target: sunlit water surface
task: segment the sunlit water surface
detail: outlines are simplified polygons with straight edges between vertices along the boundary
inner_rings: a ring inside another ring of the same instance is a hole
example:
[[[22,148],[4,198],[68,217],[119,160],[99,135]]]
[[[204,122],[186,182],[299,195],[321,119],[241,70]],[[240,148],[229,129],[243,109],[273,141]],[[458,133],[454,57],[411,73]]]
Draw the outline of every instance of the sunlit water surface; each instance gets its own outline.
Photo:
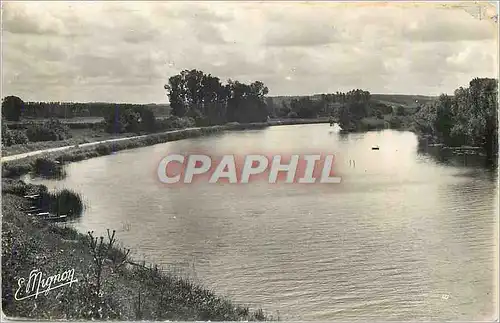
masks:
[[[85,213],[74,225],[80,230],[102,232],[107,228],[118,230],[118,238],[133,251],[135,258],[172,268],[180,268],[206,286],[239,302],[279,315],[281,320],[350,320],[354,319],[407,320],[489,320],[496,314],[497,266],[497,229],[498,223],[495,175],[466,159],[445,163],[417,151],[417,140],[413,133],[390,131],[343,135],[326,125],[282,126],[255,131],[234,132],[208,137],[185,140],[132,150],[67,165],[68,177],[61,181],[39,181],[52,188],[71,188],[83,194],[88,204]],[[342,184],[284,184],[272,185],[258,181],[243,186],[200,183],[172,187],[161,185],[155,175],[159,160],[170,152],[206,151],[214,155],[224,154],[271,153],[275,154],[334,153],[336,157],[335,172],[342,177]],[[380,150],[372,150],[371,146],[379,146]]]

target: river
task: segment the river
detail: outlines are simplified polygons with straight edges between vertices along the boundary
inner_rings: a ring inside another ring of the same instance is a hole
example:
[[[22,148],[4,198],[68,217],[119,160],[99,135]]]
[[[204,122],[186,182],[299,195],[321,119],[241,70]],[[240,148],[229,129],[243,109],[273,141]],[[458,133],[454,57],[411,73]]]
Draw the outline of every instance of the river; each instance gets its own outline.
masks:
[[[281,320],[491,320],[496,314],[498,223],[495,174],[474,164],[474,160],[440,160],[419,151],[416,136],[409,132],[383,131],[344,135],[332,132],[327,124],[271,127],[267,129],[227,133],[150,146],[67,165],[68,177],[61,181],[35,180],[51,188],[71,188],[85,195],[87,208],[83,216],[72,224],[84,232],[91,230],[101,233],[107,228],[115,229],[121,242],[132,249],[134,258],[181,270],[206,286],[239,302],[279,315]],[[336,155],[335,172],[343,178],[341,184],[285,184],[271,185],[263,182],[235,185],[210,184],[199,182],[189,185],[168,187],[160,184],[155,175],[159,160],[168,152],[208,151],[212,154],[232,153],[237,154],[262,153],[302,154],[312,152],[332,152]],[[371,150],[377,144],[381,150]]]

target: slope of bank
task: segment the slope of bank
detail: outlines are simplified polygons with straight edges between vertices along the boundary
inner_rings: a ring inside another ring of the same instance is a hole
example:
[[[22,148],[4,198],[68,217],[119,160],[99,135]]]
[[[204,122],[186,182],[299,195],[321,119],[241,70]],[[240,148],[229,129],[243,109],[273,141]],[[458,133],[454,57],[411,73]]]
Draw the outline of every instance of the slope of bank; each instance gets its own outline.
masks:
[[[69,227],[48,223],[23,214],[20,208],[28,202],[23,197],[10,194],[3,194],[2,199],[2,305],[3,313],[9,317],[41,319],[86,319],[151,320],[215,320],[219,321],[252,320],[262,321],[268,319],[261,310],[252,311],[248,307],[235,305],[229,300],[187,279],[172,275],[156,268],[134,263],[127,258],[124,250],[114,245],[106,252],[102,254],[102,267],[95,260],[90,236],[81,234]],[[48,293],[22,300],[15,299],[19,279],[24,278],[27,282],[33,269],[41,270],[44,279],[74,269],[74,279],[79,280],[71,286],[64,286]],[[105,238],[105,248],[109,241]]]
[[[175,133],[180,131],[184,131],[192,129],[203,129],[200,127],[192,127],[194,128],[175,129],[165,132],[140,135],[120,134],[107,134],[113,138],[108,138],[104,140],[90,140],[87,138],[79,140],[73,139],[58,141],[32,142],[27,144],[20,144],[2,148],[2,162],[31,156],[47,152],[61,151],[73,148],[77,146],[82,147],[88,147],[104,143],[115,142],[155,135],[164,135],[168,133]],[[270,126],[285,125],[305,124],[328,123],[328,118],[319,118],[317,119],[288,119],[274,120],[264,123],[254,123],[248,124],[230,123],[222,126],[206,127],[207,128],[222,127],[226,130],[233,130],[256,129]]]
[[[190,128],[159,133],[130,137],[113,139],[102,141],[88,143],[76,146],[67,146],[41,150],[27,153],[4,157],[2,159],[2,177],[16,177],[30,173],[33,169],[34,161],[38,158],[49,160],[57,161],[63,164],[111,154],[123,150],[148,146],[178,140],[197,137],[227,131],[233,131],[253,129],[262,129],[270,126],[327,123],[329,120],[321,119],[292,119],[290,120],[271,121],[266,123],[259,123],[245,124],[233,123],[222,126],[218,126],[195,128]]]

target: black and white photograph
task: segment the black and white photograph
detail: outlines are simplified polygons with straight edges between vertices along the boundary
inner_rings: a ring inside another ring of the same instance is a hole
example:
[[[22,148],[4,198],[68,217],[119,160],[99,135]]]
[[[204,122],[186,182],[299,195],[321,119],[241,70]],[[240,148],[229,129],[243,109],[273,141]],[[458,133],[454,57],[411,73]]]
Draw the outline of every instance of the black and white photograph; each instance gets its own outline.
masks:
[[[13,1],[1,1],[1,227],[1,254],[2,321],[303,321],[498,322],[499,287],[498,94],[499,54],[498,1],[384,1]]]

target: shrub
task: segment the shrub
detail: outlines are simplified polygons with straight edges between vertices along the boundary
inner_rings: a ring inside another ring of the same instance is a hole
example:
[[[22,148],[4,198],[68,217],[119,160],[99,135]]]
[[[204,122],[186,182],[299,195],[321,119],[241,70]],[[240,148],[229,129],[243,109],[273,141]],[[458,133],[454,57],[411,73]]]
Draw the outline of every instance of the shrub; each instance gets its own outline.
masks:
[[[288,113],[287,117],[290,118],[297,118],[299,117],[297,113],[293,111],[290,111],[292,112]]]
[[[60,178],[64,177],[65,173],[61,163],[55,160],[50,159],[46,157],[39,157],[41,158],[36,158],[32,165],[33,174],[45,178]]]
[[[403,125],[403,121],[399,118],[398,117],[394,117],[389,120],[390,126],[391,128],[395,129],[399,128]]]
[[[19,130],[12,130],[11,133],[11,137],[12,143],[13,145],[18,144],[25,144],[29,142],[29,140],[27,136],[25,131]]]
[[[101,155],[107,155],[111,154],[112,150],[110,146],[111,145],[101,144],[94,149]]]
[[[83,199],[81,195],[68,189],[64,189],[61,191],[53,193],[49,192],[45,192],[41,193],[40,199],[36,201],[35,205],[39,208],[47,212],[50,212],[54,214],[73,216],[80,216],[83,211],[84,207]]]
[[[4,129],[2,135],[2,144],[6,146],[10,146],[18,144],[25,144],[29,141],[27,136],[25,132],[21,130],[16,130]]]
[[[29,140],[33,142],[42,141],[54,141],[63,140],[71,138],[68,126],[55,119],[51,119],[51,120],[42,124],[35,123],[31,122],[27,129],[26,134]]]
[[[5,194],[12,194],[21,196],[26,194],[27,188],[28,188],[26,184],[23,181],[19,180],[8,179],[4,179],[2,182],[2,193]]]
[[[81,195],[77,193],[67,189],[62,189],[64,190],[54,193],[48,193],[51,199],[51,203],[50,210],[56,214],[66,214],[74,216],[79,216],[83,212],[84,206],[83,200]]]

